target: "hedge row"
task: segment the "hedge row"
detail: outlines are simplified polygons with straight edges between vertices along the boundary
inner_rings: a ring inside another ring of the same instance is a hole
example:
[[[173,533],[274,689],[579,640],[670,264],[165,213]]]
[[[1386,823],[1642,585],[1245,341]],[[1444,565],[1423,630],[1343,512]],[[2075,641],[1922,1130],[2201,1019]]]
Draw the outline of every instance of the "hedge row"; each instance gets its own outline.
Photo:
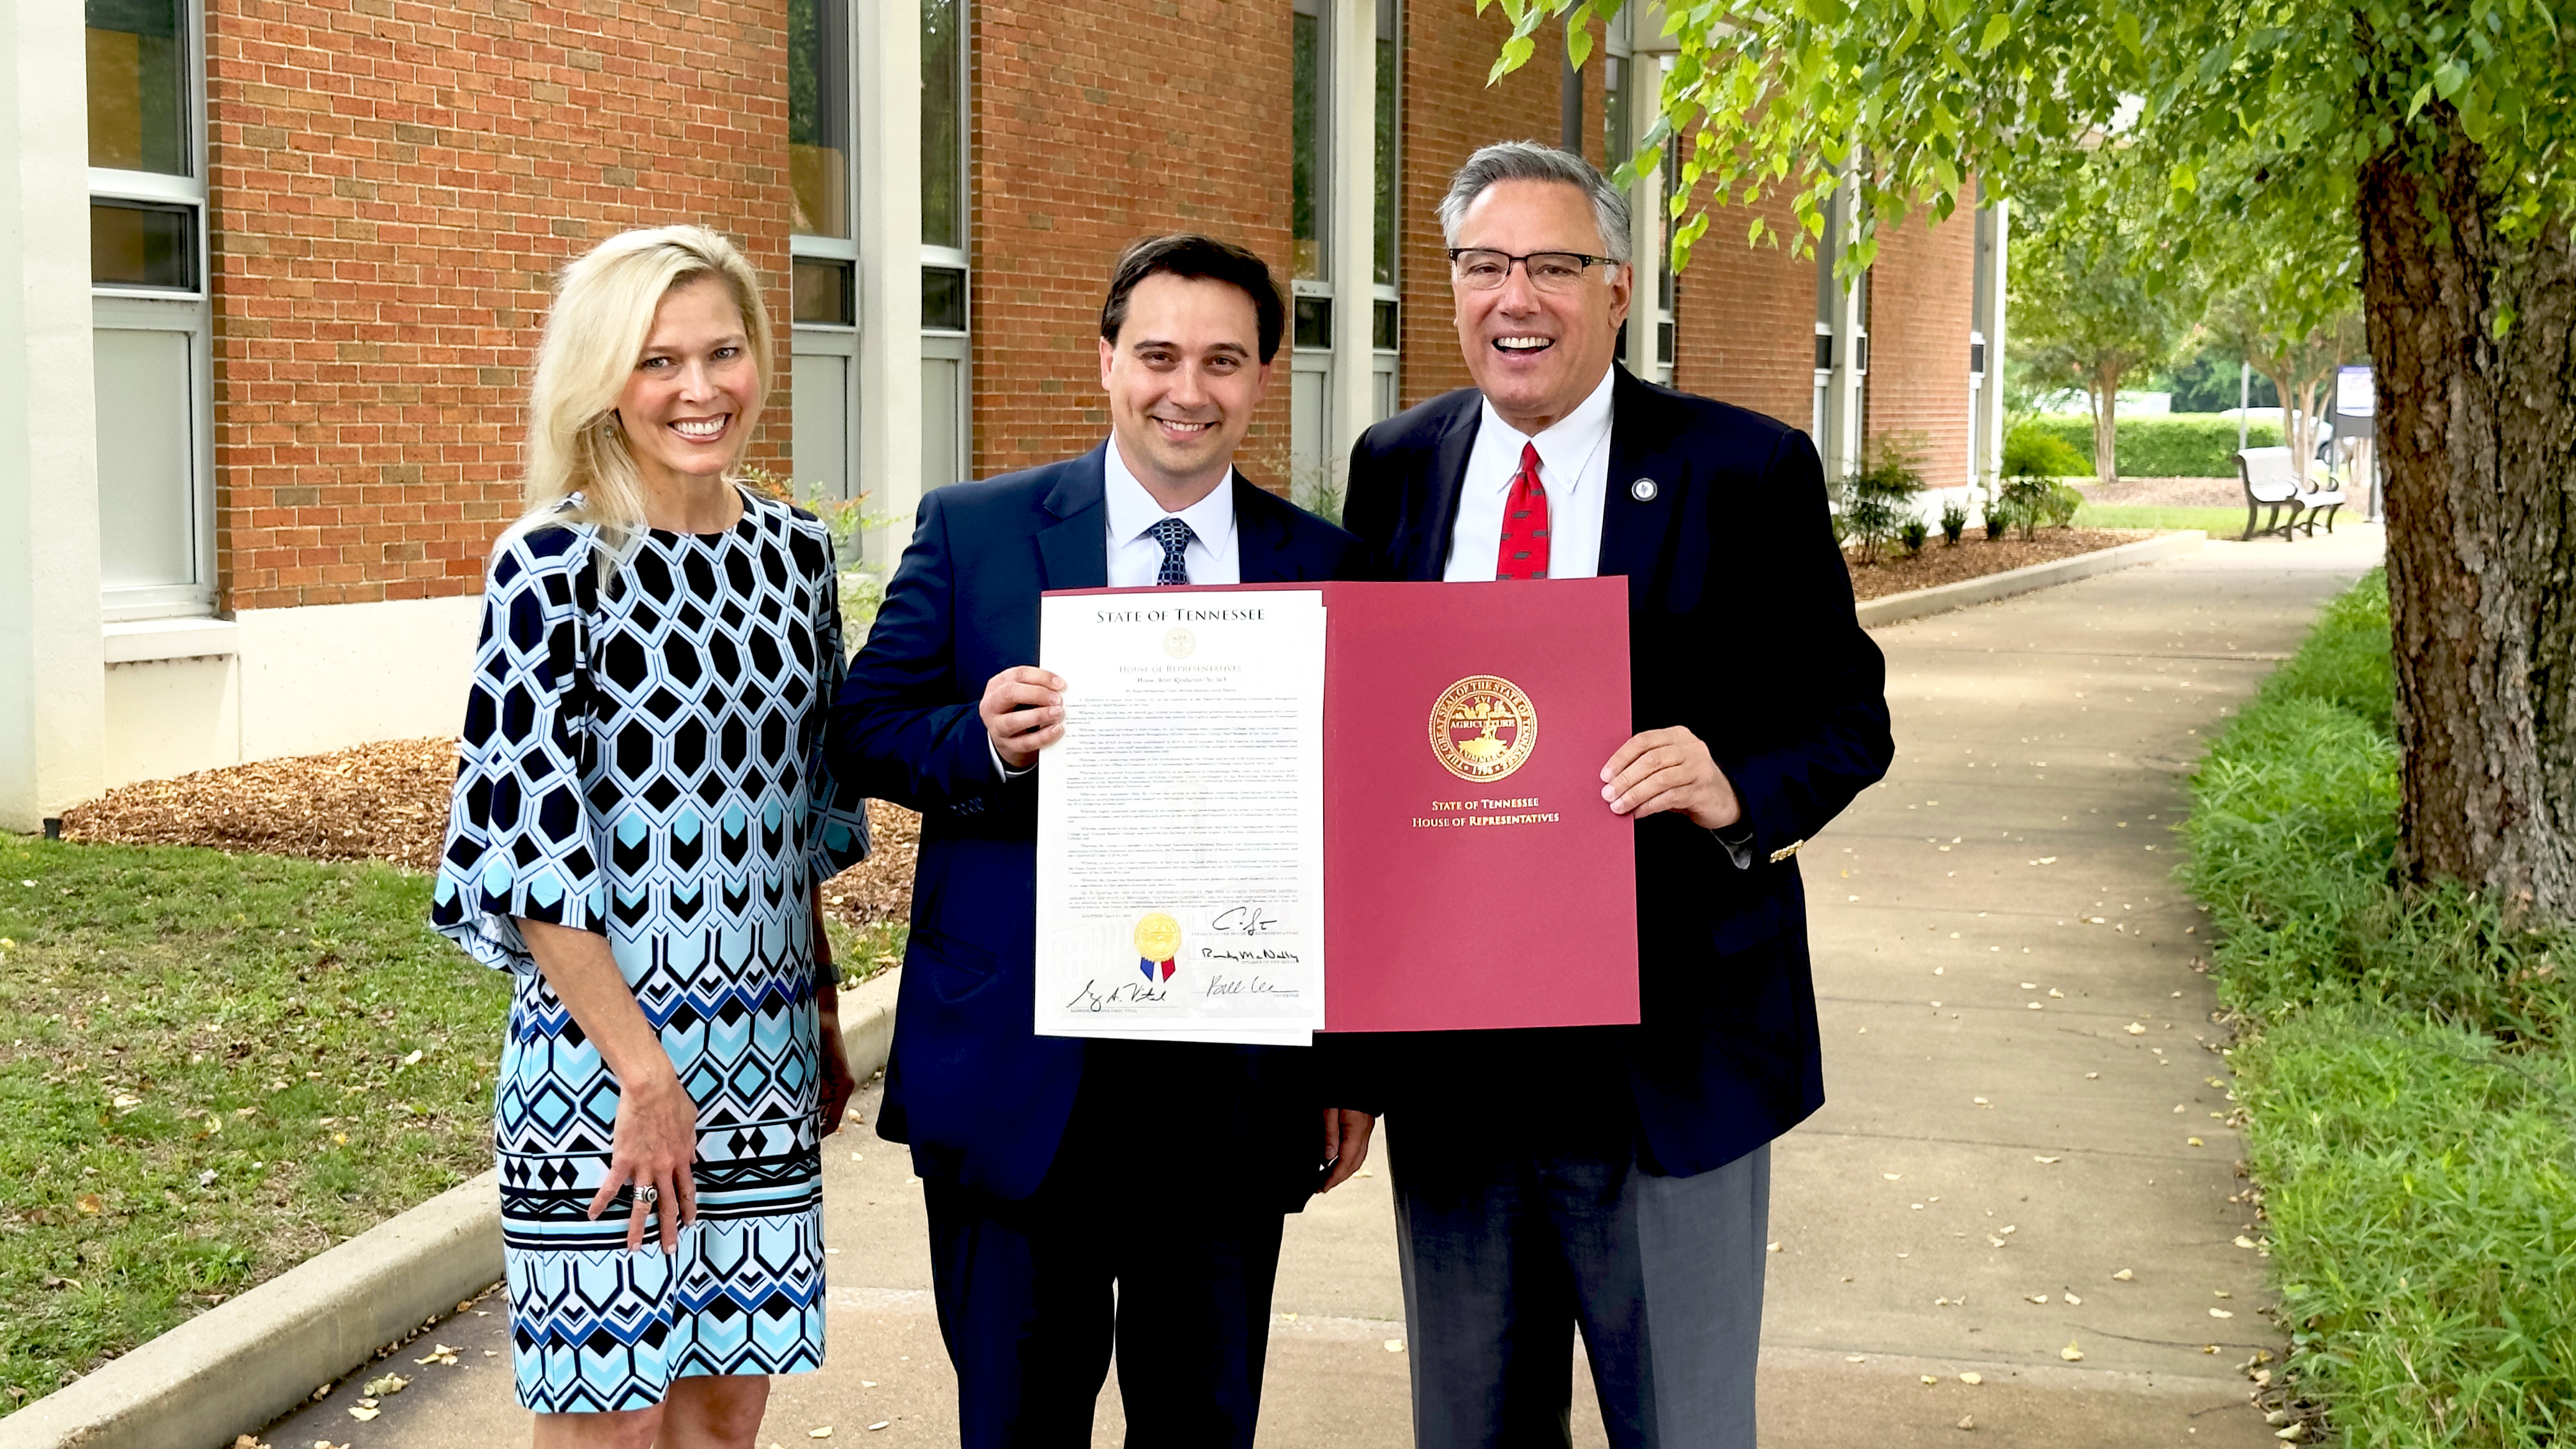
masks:
[[[2232,418],[2180,415],[2163,417],[2123,418],[2116,421],[2119,473],[2124,477],[2232,477],[2237,473],[2233,456],[2238,446],[2238,425]],[[2069,443],[2090,462],[2094,444],[2091,418],[2081,415],[2042,415],[2032,425]],[[2247,447],[2279,446],[2283,440],[2278,423],[2255,421],[2248,425]]]

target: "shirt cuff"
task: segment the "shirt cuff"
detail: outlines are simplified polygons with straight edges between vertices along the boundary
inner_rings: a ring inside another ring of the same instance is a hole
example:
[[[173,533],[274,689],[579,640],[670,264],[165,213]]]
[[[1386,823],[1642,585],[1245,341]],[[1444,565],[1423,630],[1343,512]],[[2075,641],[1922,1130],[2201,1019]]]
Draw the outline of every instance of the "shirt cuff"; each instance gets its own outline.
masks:
[[[989,755],[999,778],[1006,780],[1016,779],[1033,771],[1035,767],[1034,763],[1028,766],[1017,769],[1010,768],[1002,760],[988,735],[987,742]]]
[[[1740,819],[1732,826],[1711,830],[1711,835],[1726,851],[1737,869],[1749,869],[1752,862],[1753,829],[1749,821]]]

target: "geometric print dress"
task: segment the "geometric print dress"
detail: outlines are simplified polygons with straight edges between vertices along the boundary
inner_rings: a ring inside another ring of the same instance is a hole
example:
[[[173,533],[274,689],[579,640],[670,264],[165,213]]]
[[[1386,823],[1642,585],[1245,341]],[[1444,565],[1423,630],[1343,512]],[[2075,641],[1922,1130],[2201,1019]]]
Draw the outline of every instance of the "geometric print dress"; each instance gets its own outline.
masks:
[[[514,994],[496,1087],[495,1132],[517,1397],[538,1413],[649,1408],[683,1375],[789,1374],[819,1368],[825,1348],[818,1125],[820,1065],[810,898],[814,886],[867,854],[865,801],[835,785],[823,763],[824,721],[845,669],[831,536],[810,514],[746,492],[742,520],[718,535],[642,531],[604,584],[593,526],[553,522],[507,536],[493,555],[432,924],[478,959],[514,974]],[[675,1253],[624,1247],[632,1185],[592,1222],[585,1212],[608,1168],[620,1089],[599,1054],[535,966],[513,918],[599,931],[697,1107],[696,1225],[681,1229]]]

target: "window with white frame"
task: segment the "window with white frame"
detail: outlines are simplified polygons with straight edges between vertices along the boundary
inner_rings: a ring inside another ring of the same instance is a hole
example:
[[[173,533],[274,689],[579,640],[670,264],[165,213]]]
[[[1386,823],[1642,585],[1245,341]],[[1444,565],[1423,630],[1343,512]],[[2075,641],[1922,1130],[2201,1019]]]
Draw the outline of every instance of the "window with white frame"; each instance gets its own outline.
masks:
[[[85,0],[85,51],[102,588],[105,617],[111,620],[206,613],[215,605],[210,342],[200,16],[188,0]]]
[[[1291,213],[1291,467],[1296,481],[1321,477],[1325,464],[1334,316],[1328,223],[1330,218],[1329,116],[1332,93],[1329,66],[1330,20],[1322,0],[1292,0]]]
[[[966,0],[921,0],[921,128],[922,304],[922,484],[925,490],[971,476],[971,424],[969,240],[971,194],[968,167],[968,112],[969,12]]]
[[[798,492],[844,498],[857,496],[858,362],[855,117],[855,45],[848,0],[788,0],[789,167],[791,196],[792,404],[791,470]]]
[[[1376,420],[1384,420],[1399,410],[1398,377],[1402,336],[1398,276],[1401,173],[1400,140],[1401,18],[1398,0],[1375,0],[1373,299],[1372,303],[1372,371]]]
[[[1988,339],[1983,329],[1992,302],[1994,282],[1992,262],[1996,219],[1991,208],[1979,203],[1974,212],[1973,296],[1968,365],[1968,406],[1967,484],[1976,484],[1992,461],[1979,455],[1985,440],[1982,424],[1985,392],[1989,379]]]
[[[1631,310],[1643,313],[1656,355],[1650,365],[1630,356],[1629,329],[1623,327],[1616,342],[1616,358],[1634,373],[1649,380],[1670,384],[1673,374],[1675,339],[1668,205],[1678,162],[1677,145],[1668,142],[1662,164],[1628,190],[1632,211],[1643,213],[1652,227],[1655,242],[1651,257],[1640,255],[1635,260],[1655,268],[1651,287],[1631,272]],[[1653,125],[1663,72],[1660,56],[1634,52],[1632,27],[1645,7],[1627,7],[1606,26],[1603,90],[1604,161],[1613,170],[1631,160]]]

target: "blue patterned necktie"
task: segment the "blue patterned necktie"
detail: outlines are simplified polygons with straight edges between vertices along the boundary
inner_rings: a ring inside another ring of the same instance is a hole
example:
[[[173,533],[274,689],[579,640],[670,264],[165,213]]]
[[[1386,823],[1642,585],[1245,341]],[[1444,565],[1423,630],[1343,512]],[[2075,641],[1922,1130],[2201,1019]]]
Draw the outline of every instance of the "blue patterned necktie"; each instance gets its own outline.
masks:
[[[1165,516],[1148,531],[1163,549],[1163,555],[1156,579],[1156,585],[1185,585],[1190,582],[1185,559],[1185,549],[1194,536],[1191,527],[1179,516]]]

